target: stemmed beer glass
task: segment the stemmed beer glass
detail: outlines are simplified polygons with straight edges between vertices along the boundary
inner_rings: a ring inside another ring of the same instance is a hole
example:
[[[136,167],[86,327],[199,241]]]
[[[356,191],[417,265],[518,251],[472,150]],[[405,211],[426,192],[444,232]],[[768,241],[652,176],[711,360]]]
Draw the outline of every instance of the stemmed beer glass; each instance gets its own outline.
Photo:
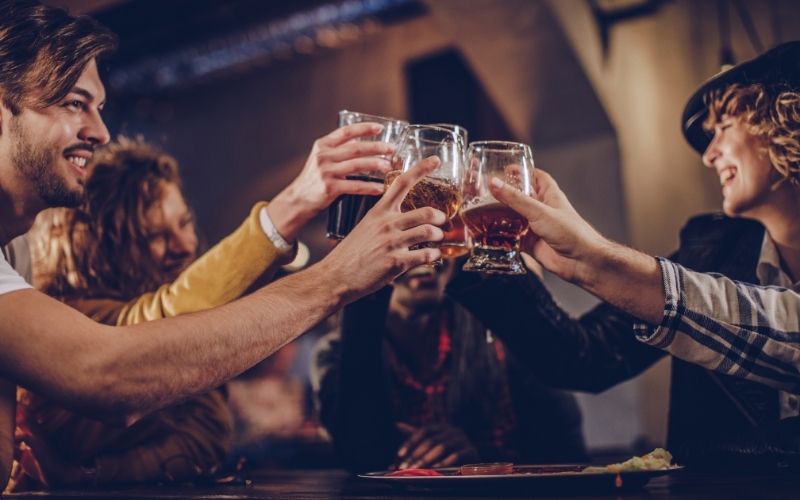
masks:
[[[426,125],[409,125],[392,159],[393,170],[386,175],[386,186],[391,185],[395,178],[426,158],[436,155],[440,160],[439,167],[416,184],[407,195],[400,207],[404,212],[427,206],[435,208],[443,212],[449,220],[458,214],[462,199],[461,195],[464,164],[464,143],[456,132],[439,127]]]
[[[512,209],[496,200],[488,188],[492,177],[497,177],[529,196],[534,192],[533,178],[534,164],[530,146],[520,143],[500,141],[482,141],[470,143],[465,177],[461,215],[472,237],[473,243],[469,259],[462,268],[466,271],[503,274],[524,274],[526,270],[519,252],[520,239],[528,230],[528,221]]]
[[[452,259],[460,257],[469,253],[470,241],[468,232],[460,215],[456,214],[443,228],[445,232],[442,240],[439,245],[443,257]],[[466,155],[469,142],[467,129],[460,125],[448,123],[432,123],[431,126],[442,128],[455,132],[462,141],[465,155]],[[466,165],[466,156],[464,164]]]

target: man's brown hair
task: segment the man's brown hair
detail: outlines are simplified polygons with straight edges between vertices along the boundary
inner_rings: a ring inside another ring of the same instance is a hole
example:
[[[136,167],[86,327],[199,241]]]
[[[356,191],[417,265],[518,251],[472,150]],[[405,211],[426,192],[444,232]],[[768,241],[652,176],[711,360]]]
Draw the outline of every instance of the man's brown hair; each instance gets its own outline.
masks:
[[[33,255],[36,287],[53,296],[70,299],[100,297],[129,300],[156,289],[169,280],[150,253],[148,235],[143,223],[147,209],[160,200],[164,183],[180,184],[178,165],[174,158],[142,140],[120,137],[117,141],[98,151],[92,160],[86,186],[86,202],[77,209],[51,209],[40,214],[29,235]]]
[[[99,59],[116,48],[116,35],[88,16],[70,16],[65,10],[45,5],[29,0],[0,0],[0,99],[14,114],[18,114],[23,106],[45,107],[55,104],[66,96],[76,83],[87,64],[93,59]]]

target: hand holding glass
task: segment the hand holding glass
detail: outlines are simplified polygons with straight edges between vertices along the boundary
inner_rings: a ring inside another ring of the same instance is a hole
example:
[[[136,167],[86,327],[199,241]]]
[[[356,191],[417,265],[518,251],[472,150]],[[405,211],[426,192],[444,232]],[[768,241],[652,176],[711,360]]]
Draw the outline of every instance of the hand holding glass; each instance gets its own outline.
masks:
[[[404,200],[401,207],[404,212],[423,207],[432,207],[444,212],[448,219],[452,219],[457,214],[461,204],[461,189],[464,155],[463,143],[455,132],[438,127],[422,125],[410,125],[406,131],[392,160],[393,169],[386,177],[386,187],[390,185],[396,177],[424,159],[434,156],[439,157],[440,165],[436,170],[421,180],[413,187]]]
[[[464,199],[461,210],[461,214],[473,240],[473,245],[470,257],[462,269],[466,271],[503,274],[524,274],[526,270],[520,256],[519,249],[520,238],[527,232],[529,226],[527,220],[507,206],[497,201],[490,192],[489,187],[492,177],[497,177],[528,195],[533,194],[533,173],[534,165],[530,147],[520,143],[497,141],[483,141],[470,144],[464,184]]]
[[[330,207],[328,213],[327,238],[342,240],[363,217],[370,208],[375,205],[380,196],[374,196],[349,194],[338,197]],[[339,112],[339,127],[366,122],[383,124],[382,132],[372,137],[358,140],[381,141],[393,145],[397,145],[408,124],[407,122],[389,118],[344,110]],[[385,178],[381,172],[368,172],[348,177],[351,179],[383,183]]]

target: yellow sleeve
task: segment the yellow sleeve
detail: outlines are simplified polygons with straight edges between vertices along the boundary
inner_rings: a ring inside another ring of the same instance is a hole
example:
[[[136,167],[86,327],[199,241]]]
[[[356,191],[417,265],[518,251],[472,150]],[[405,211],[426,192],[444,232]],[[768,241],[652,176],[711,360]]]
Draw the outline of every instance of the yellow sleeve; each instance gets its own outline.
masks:
[[[117,319],[117,324],[122,326],[209,309],[229,302],[241,296],[257,279],[273,267],[280,255],[274,245],[264,232],[260,224],[259,213],[267,202],[260,202],[254,206],[249,216],[242,225],[190,265],[174,282],[166,284],[153,292],[147,293],[126,304],[122,309]]]

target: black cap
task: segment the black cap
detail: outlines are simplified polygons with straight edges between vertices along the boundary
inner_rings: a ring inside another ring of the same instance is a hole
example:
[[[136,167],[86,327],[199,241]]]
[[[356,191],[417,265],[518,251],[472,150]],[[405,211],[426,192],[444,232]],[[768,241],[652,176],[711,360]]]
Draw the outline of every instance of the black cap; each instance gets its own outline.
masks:
[[[780,45],[755,58],[737,65],[712,77],[699,87],[690,98],[684,109],[682,117],[682,127],[685,138],[693,148],[702,154],[710,143],[711,137],[702,127],[708,110],[704,98],[708,92],[733,84],[762,84],[781,90],[800,90],[800,41],[792,41]]]

